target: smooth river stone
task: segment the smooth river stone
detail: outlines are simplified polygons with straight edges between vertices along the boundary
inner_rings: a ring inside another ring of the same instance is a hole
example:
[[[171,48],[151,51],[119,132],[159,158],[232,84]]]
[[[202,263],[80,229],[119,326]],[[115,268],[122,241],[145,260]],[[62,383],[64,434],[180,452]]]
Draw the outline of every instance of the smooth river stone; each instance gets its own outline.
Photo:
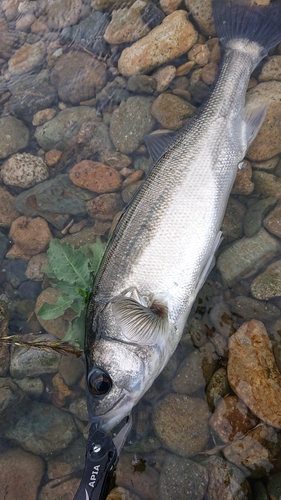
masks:
[[[118,63],[118,68],[122,75],[129,77],[135,74],[142,73],[146,73],[159,66],[172,60],[177,57],[186,53],[197,41],[198,35],[193,26],[187,18],[187,12],[183,10],[179,10],[174,12],[165,18],[162,24],[156,27],[147,35],[128,48],[124,49]]]
[[[265,328],[262,322],[255,320],[243,324],[235,334],[230,337],[229,342],[228,380],[233,390],[244,402],[256,416],[263,420],[267,424],[281,429],[281,375],[276,365],[272,350],[272,345]]]

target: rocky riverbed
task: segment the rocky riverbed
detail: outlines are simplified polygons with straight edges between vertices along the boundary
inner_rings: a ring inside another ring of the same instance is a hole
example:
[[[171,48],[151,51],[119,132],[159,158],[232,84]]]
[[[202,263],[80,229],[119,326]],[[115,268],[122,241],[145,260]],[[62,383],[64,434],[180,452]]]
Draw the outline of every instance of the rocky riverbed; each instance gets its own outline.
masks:
[[[0,11],[0,337],[18,333],[23,341],[59,342],[76,314],[70,307],[58,319],[42,319],[38,312],[43,303],[55,304],[61,292],[51,286],[44,270],[48,262],[46,254],[51,238],[67,241],[76,249],[101,237],[106,242],[120,214],[141,184],[151,164],[143,136],[156,131],[177,130],[189,120],[203,101],[217,75],[220,56],[211,10],[211,0],[51,0],[1,0]],[[160,376],[135,408],[132,430],[117,467],[115,485],[107,500],[197,500],[279,499],[281,489],[281,214],[281,43],[255,71],[250,81],[246,101],[249,108],[268,102],[265,121],[237,174],[222,226],[224,238],[218,252],[217,264],[199,293],[178,349]],[[85,396],[84,366],[82,360],[53,351],[17,346],[10,347],[0,341],[0,497],[9,500],[72,500],[79,484],[83,466],[88,423]]]

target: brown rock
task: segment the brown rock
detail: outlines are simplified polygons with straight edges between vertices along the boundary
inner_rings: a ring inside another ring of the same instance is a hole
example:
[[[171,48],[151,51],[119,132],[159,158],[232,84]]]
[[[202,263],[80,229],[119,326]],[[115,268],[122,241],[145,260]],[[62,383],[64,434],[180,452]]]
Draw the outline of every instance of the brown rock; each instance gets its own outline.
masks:
[[[58,499],[69,500],[73,500],[79,486],[81,478],[74,478],[67,481],[64,477],[60,480],[56,478],[55,480],[51,481],[44,486],[43,487],[40,492],[37,500],[51,500]]]
[[[275,235],[280,238],[281,238],[281,200],[279,200],[276,205],[275,207],[263,221],[263,224],[266,229],[271,233]]]
[[[166,15],[168,15],[175,11],[177,9],[181,2],[181,0],[160,0],[160,4],[161,8]]]
[[[218,64],[214,62],[210,62],[203,67],[201,73],[201,77],[202,81],[208,85],[211,85],[214,81],[218,73]]]
[[[176,73],[176,77],[178,77],[186,75],[190,72],[193,67],[194,67],[195,63],[194,61],[189,61],[183,64],[178,67],[177,66]]]
[[[158,487],[159,473],[146,462],[144,465],[140,460],[139,468],[143,464],[142,471],[138,470],[138,464],[133,454],[122,454],[117,465],[115,482],[117,485],[130,490],[143,498],[147,500],[158,500]]]
[[[123,189],[130,184],[139,181],[143,178],[144,174],[144,171],[142,170],[137,170],[132,173],[123,181],[122,188]],[[122,173],[121,171],[120,173]]]
[[[260,82],[265,81],[269,81],[274,80],[281,81],[281,55],[275,55],[266,60],[262,68],[262,70],[259,76],[259,80]]]
[[[206,500],[244,500],[252,498],[250,486],[243,473],[235,466],[219,456],[212,456],[209,461],[207,468],[209,477],[209,481],[207,491],[205,496]]]
[[[208,64],[210,57],[210,51],[207,44],[203,44],[197,43],[191,49],[188,53],[188,57],[190,61],[194,61],[197,65],[202,66],[204,66]]]
[[[146,73],[159,66],[170,61],[179,56],[187,52],[197,40],[198,35],[193,26],[187,18],[187,12],[183,10],[179,10],[174,12],[165,18],[162,24],[153,29],[148,35],[138,41],[130,47],[124,49],[119,60],[118,65],[119,71],[125,76],[130,76],[140,73]]]
[[[228,396],[220,400],[209,422],[210,426],[218,437],[226,444],[235,439],[239,439],[243,436],[258,423],[258,419],[253,415],[251,413],[243,401],[242,401],[236,396]]]
[[[203,34],[210,36],[215,36],[216,32],[212,12],[212,4],[211,0],[185,0],[185,4],[188,10],[190,11],[196,22],[199,26]]]
[[[0,487],[0,498],[4,500],[26,499],[27,500],[37,500],[38,489],[44,473],[44,461],[39,457],[25,451],[20,448],[16,448],[6,451],[0,455],[0,474],[1,478]]]
[[[123,189],[122,193],[122,197],[124,202],[127,203],[130,201],[137,190],[141,185],[142,183],[142,181],[138,181],[130,184]]]
[[[51,79],[52,84],[57,88],[59,96],[63,101],[75,104],[89,99],[95,96],[96,92],[100,90],[106,84],[106,69],[105,64],[95,59],[88,54],[81,52],[72,52],[63,55],[59,59],[52,70]]]
[[[14,220],[11,226],[9,236],[15,244],[7,254],[6,258],[13,258],[13,256],[19,255],[26,260],[29,260],[31,256],[42,252],[47,249],[51,238],[51,233],[48,225],[46,221],[39,217],[34,218],[22,216]]]
[[[164,66],[166,67],[156,69],[153,73],[152,76],[156,81],[157,83],[156,92],[160,93],[165,91],[169,86],[175,77],[176,73],[176,69],[175,66],[170,65]]]
[[[65,383],[60,373],[58,373],[53,377],[52,382],[53,390],[52,399],[53,405],[59,407],[63,407],[66,403],[66,401],[67,397],[71,396],[75,396],[75,393],[69,389],[67,385]]]
[[[51,150],[45,153],[45,160],[48,166],[53,166],[57,164],[60,159],[62,155],[62,152],[57,150]]]
[[[103,161],[110,166],[115,168],[118,170],[120,170],[127,167],[131,165],[132,161],[131,157],[117,151],[115,152],[107,152],[103,155],[100,156],[102,156],[101,161]]]
[[[55,109],[51,108],[46,108],[42,110],[40,110],[34,114],[32,121],[33,126],[37,126],[41,125],[54,118],[56,114],[57,113]]]
[[[191,116],[195,113],[196,109],[195,107],[186,101],[177,96],[170,94],[160,94],[157,98],[153,103],[151,109],[152,115],[160,122],[163,127],[173,130],[177,130],[183,126]]]
[[[243,324],[235,334],[230,337],[229,344],[228,379],[235,393],[239,396],[255,415],[266,423],[275,427],[281,428],[281,375],[276,365],[272,350],[272,345],[264,325],[259,321],[253,320]]]
[[[121,196],[117,193],[106,193],[99,196],[98,195],[95,199],[88,201],[86,205],[88,214],[92,217],[102,220],[112,220],[117,212],[119,212],[122,208],[123,204]]]
[[[81,0],[40,0],[39,2],[42,12],[46,18],[46,23],[50,28],[59,29],[76,24],[78,22],[80,11],[82,7],[82,3]]]
[[[147,2],[142,0],[137,0],[130,8],[126,7],[117,10],[113,10],[112,14],[112,18],[104,34],[105,40],[110,44],[117,44],[136,41],[148,34],[150,29],[146,23],[142,19],[141,14]]]
[[[20,214],[14,207],[14,198],[8,191],[1,187],[0,188],[0,227],[10,227],[13,221],[20,216]]]
[[[74,184],[94,192],[99,193],[113,192],[118,190],[121,186],[122,182],[122,177],[115,169],[102,163],[89,160],[83,160],[75,165],[70,171],[69,175],[71,180]]]
[[[2,57],[5,59],[9,59],[12,53],[14,47],[18,40],[18,34],[14,31],[16,30],[8,30],[8,25],[5,19],[1,18],[0,21],[0,57]]]
[[[106,498],[106,500],[140,500],[140,497],[136,495],[130,491],[124,488],[120,487],[117,487],[112,490],[111,491]]]
[[[270,171],[274,171],[279,161],[279,155],[269,159],[259,162],[252,161],[251,163],[252,167],[256,169]]]
[[[232,189],[231,193],[234,194],[244,195],[248,195],[252,193],[254,189],[254,184],[251,180],[252,175],[252,171],[251,164],[246,160],[244,160],[242,164],[241,168],[238,168],[236,178],[234,183]]]
[[[264,196],[268,196],[279,197],[281,196],[281,179],[275,175],[262,171],[254,171],[252,175],[252,179],[254,183],[254,193]]]
[[[46,51],[44,42],[40,41],[31,45],[27,44],[22,45],[9,60],[8,64],[10,73],[14,75],[19,75],[30,71],[43,61]]]

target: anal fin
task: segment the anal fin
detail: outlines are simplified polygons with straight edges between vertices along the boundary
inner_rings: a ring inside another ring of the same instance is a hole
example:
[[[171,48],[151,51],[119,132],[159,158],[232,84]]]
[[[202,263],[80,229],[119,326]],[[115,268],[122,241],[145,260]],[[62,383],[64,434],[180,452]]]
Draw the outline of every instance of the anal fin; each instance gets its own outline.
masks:
[[[244,139],[247,149],[253,141],[257,135],[261,127],[265,117],[267,109],[268,104],[263,104],[256,108],[251,110],[247,109],[247,107],[243,109],[242,115],[244,127]]]

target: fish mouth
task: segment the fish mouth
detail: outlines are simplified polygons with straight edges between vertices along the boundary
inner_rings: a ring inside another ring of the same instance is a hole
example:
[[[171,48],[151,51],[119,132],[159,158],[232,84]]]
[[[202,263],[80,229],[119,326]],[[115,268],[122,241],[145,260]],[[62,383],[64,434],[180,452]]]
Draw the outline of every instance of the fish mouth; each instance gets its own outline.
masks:
[[[105,432],[107,432],[111,430],[122,421],[123,418],[127,417],[130,413],[134,404],[134,403],[130,395],[126,390],[122,390],[121,394],[112,407],[107,412],[103,414],[95,417],[89,408],[89,419],[92,424],[96,424],[98,428],[99,428]]]

